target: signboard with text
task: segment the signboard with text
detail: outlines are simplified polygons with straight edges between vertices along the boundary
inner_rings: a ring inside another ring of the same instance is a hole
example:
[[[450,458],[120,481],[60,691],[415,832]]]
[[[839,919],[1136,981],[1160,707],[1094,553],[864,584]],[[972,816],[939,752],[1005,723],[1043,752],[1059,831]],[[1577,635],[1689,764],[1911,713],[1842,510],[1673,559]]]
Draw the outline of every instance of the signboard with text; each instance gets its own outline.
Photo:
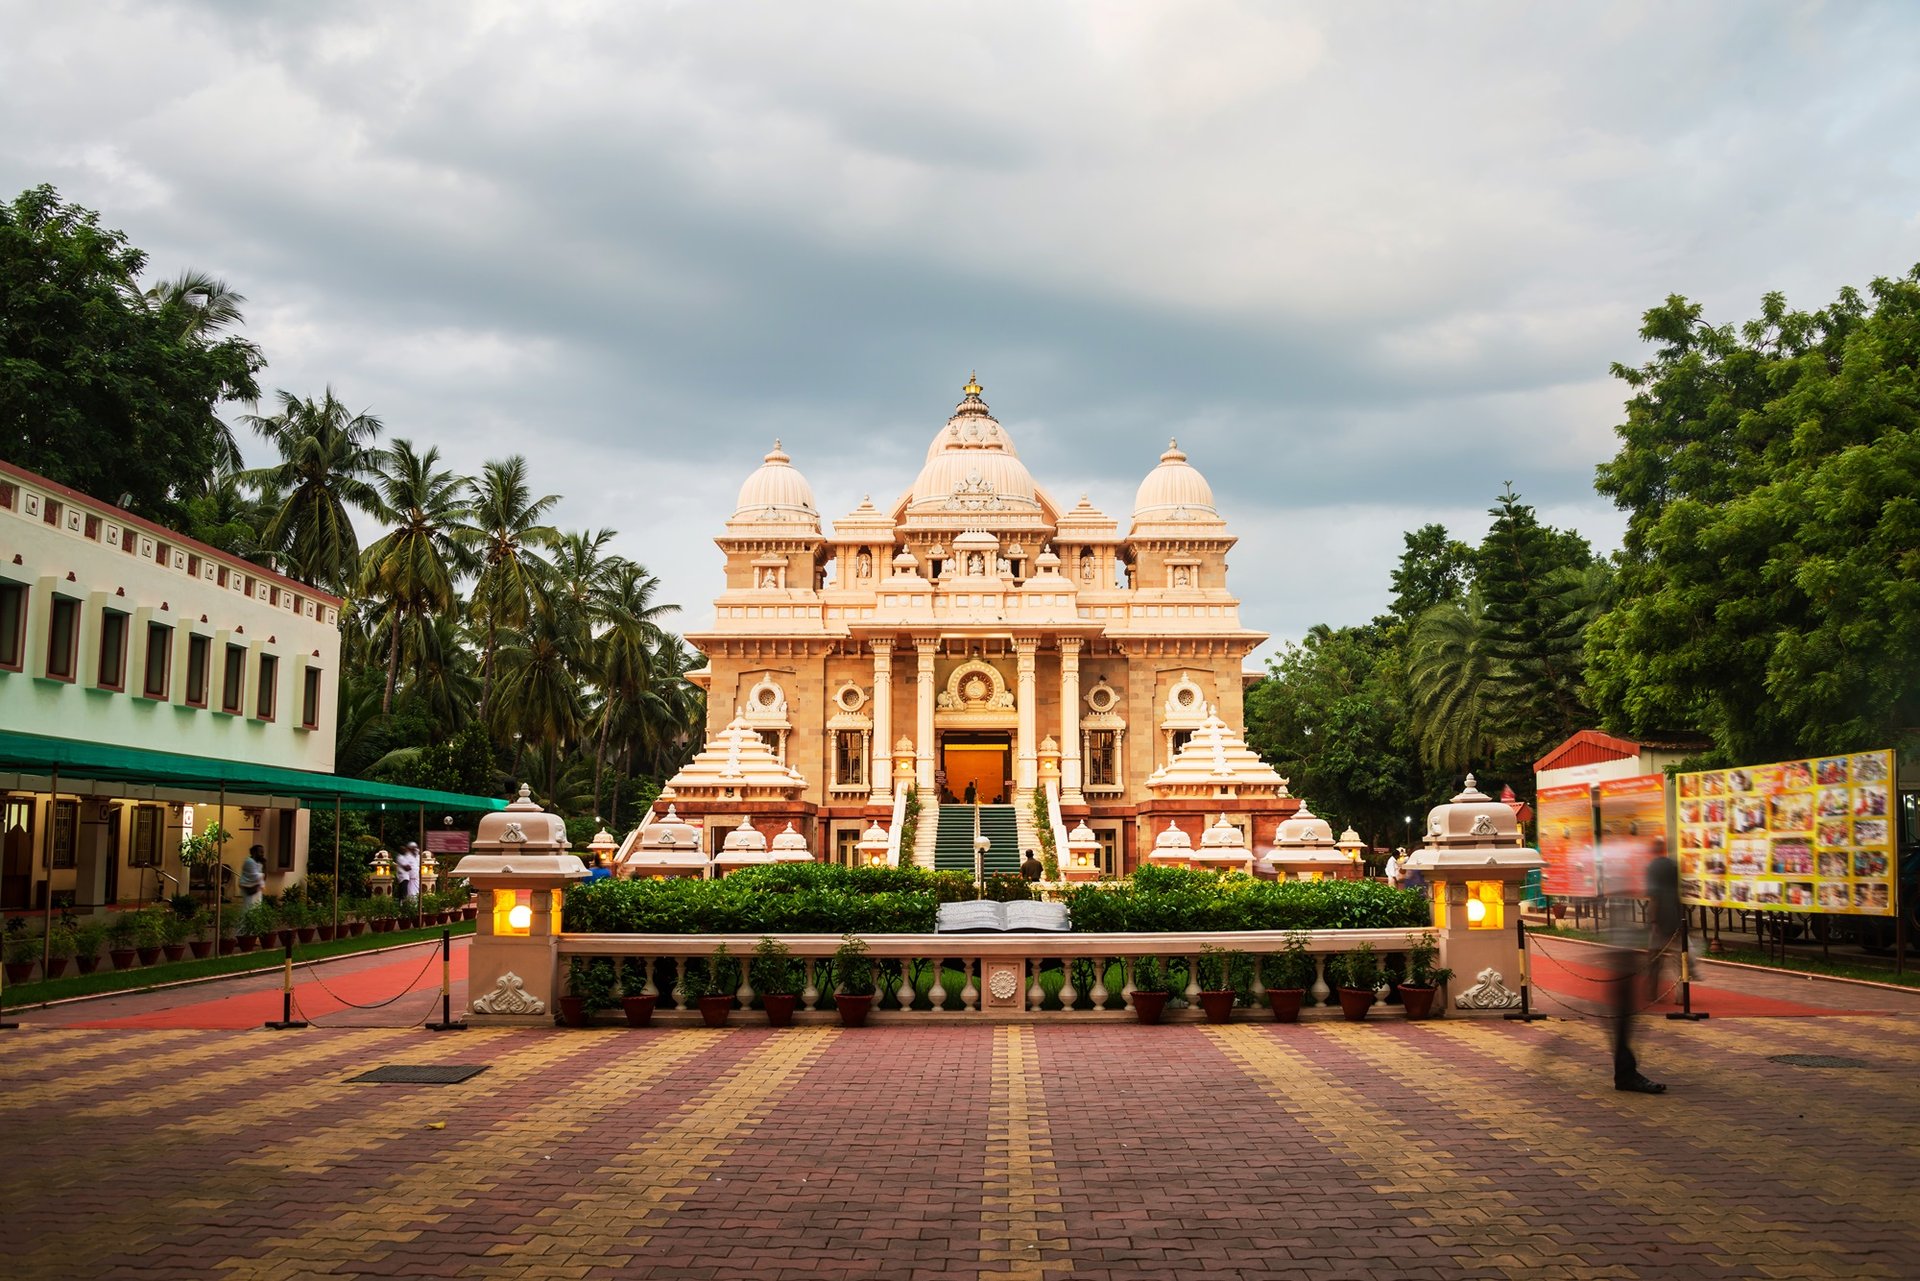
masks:
[[[1643,897],[1647,894],[1647,866],[1657,847],[1662,853],[1670,850],[1666,825],[1666,775],[1651,774],[1604,781],[1598,785],[1600,863],[1603,895]]]
[[[1536,795],[1539,848],[1545,864],[1540,891],[1548,895],[1588,899],[1599,894],[1591,784],[1580,784],[1539,789]]]

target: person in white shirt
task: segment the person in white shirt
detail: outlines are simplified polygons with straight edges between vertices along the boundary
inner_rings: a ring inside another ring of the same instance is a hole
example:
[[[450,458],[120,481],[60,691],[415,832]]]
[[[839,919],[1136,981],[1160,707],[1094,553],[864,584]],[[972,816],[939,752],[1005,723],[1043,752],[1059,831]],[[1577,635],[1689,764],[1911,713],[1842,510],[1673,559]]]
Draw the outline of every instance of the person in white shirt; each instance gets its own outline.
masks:
[[[396,879],[404,899],[417,898],[419,894],[421,857],[417,842],[408,842],[395,861]]]
[[[1389,856],[1385,864],[1385,876],[1391,886],[1399,887],[1402,874],[1397,851]]]
[[[264,847],[256,843],[250,847],[247,855],[241,866],[237,886],[242,891],[244,908],[251,908],[259,905],[262,899],[264,884]]]

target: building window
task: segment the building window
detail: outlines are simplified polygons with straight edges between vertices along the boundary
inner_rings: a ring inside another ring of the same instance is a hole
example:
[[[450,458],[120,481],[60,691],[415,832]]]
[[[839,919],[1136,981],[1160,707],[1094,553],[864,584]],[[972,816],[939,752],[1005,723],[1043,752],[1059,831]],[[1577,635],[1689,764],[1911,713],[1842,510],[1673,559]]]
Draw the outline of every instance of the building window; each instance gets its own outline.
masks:
[[[1170,757],[1177,754],[1192,738],[1193,732],[1190,728],[1172,731],[1170,742]]]
[[[126,614],[109,610],[102,612],[96,685],[102,689],[119,690],[124,689],[127,628],[128,619]]]
[[[864,734],[856,730],[842,730],[835,733],[835,780],[837,786],[861,786],[865,781],[863,742]]]
[[[46,675],[50,678],[72,682],[75,677],[80,606],[78,601],[57,595],[52,598],[49,624]]]
[[[52,867],[56,869],[70,869],[76,866],[76,844],[78,820],[78,800],[56,800],[54,804],[52,838]]]
[[[304,681],[301,725],[308,730],[318,729],[321,683],[321,671],[316,668],[307,668],[304,673]]]
[[[276,862],[278,871],[289,871],[294,868],[296,811],[292,810],[275,810],[277,839]]]
[[[161,860],[161,841],[164,811],[160,806],[142,806],[135,807],[128,863],[132,867],[159,867]]]
[[[1117,733],[1111,730],[1098,730],[1087,732],[1084,764],[1087,786],[1098,787],[1118,786]]]
[[[0,582],[0,668],[16,671],[22,670],[24,660],[27,589],[22,583]]]
[[[165,700],[170,692],[171,627],[164,624],[149,622],[147,632],[142,691],[146,698]]]
[[[832,861],[836,864],[847,867],[859,866],[859,856],[858,843],[862,834],[857,826],[838,829],[835,833],[832,856]]]
[[[246,654],[244,646],[229,644],[226,649],[224,664],[221,709],[224,713],[238,715],[243,711],[244,687],[244,661]]]
[[[275,702],[277,679],[277,656],[263,653],[259,656],[256,718],[265,721],[273,721],[276,709]]]
[[[197,707],[206,707],[208,700],[207,684],[210,653],[210,639],[200,635],[190,635],[187,662],[187,674],[184,703]]]
[[[57,527],[60,522],[60,515],[63,505],[56,499],[48,498],[43,505],[43,519],[46,524]]]

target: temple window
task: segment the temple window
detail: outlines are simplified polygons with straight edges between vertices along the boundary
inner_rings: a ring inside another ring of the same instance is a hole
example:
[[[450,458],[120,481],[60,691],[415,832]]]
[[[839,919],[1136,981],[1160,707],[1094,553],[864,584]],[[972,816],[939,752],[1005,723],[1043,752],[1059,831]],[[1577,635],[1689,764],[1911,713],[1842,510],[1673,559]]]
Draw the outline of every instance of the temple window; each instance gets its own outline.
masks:
[[[865,784],[864,734],[855,730],[841,730],[834,733],[834,782],[836,786],[859,786]]]
[[[1110,730],[1087,731],[1084,758],[1086,785],[1094,787],[1116,786],[1118,782],[1117,733]]]
[[[1193,732],[1190,728],[1172,731],[1170,738],[1170,755],[1176,755],[1186,744],[1191,739]]]

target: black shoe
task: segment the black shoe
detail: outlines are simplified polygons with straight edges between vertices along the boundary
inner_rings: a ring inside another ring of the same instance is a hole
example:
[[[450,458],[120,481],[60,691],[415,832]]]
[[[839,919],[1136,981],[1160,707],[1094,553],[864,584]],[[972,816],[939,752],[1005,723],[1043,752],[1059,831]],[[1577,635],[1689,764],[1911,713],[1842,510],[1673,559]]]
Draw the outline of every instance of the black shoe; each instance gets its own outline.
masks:
[[[1654,1082],[1643,1076],[1637,1076],[1630,1079],[1616,1082],[1615,1087],[1617,1091],[1657,1095],[1665,1093],[1667,1087],[1661,1083]]]

